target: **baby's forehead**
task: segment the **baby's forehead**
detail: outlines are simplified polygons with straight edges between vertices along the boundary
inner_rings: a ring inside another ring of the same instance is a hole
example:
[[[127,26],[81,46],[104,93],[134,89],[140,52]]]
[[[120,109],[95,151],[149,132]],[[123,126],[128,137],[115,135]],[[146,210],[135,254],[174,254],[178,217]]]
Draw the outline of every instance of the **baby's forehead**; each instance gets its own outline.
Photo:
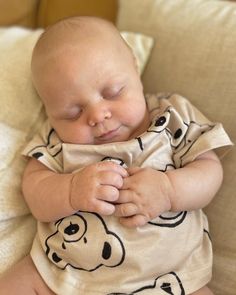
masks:
[[[118,41],[120,36],[119,32],[114,25],[107,21],[102,19],[90,17],[75,17],[62,20],[48,28],[44,32],[39,40],[38,45],[47,47],[49,43],[50,44],[56,46],[62,46],[66,44],[74,44],[78,45],[85,41],[91,41],[99,39],[103,40],[104,39],[112,38]]]
[[[94,18],[86,18],[76,17],[63,20],[48,28],[41,36],[35,47],[32,58],[32,72],[35,77],[43,70],[44,72],[46,66],[51,67],[57,66],[55,67],[69,66],[81,62],[81,56],[83,56],[85,60],[97,58],[98,61],[100,56],[102,62],[105,56],[106,61],[107,59],[107,55],[112,56],[116,56],[117,60],[121,58],[123,59],[130,58],[130,48],[126,45],[119,32],[114,25],[105,20]]]
[[[110,50],[114,52],[118,51],[121,53],[128,48],[115,26],[109,22],[98,18],[78,18],[76,17],[63,20],[51,26],[41,35],[35,47],[32,60],[41,63],[40,60],[45,61],[49,58],[54,59],[64,55],[67,52],[78,52],[79,51],[83,54],[87,54],[86,48],[90,51],[96,48],[97,52],[111,49]]]

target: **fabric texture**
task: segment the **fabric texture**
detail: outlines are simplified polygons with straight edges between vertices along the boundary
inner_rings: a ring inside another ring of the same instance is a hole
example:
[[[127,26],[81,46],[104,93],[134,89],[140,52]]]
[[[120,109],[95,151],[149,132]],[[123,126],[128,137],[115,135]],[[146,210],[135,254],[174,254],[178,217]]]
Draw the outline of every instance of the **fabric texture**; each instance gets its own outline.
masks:
[[[120,30],[138,31],[154,37],[155,43],[148,63],[143,75],[144,86],[145,92],[176,92],[185,96],[201,110],[205,110],[205,114],[211,119],[222,122],[234,143],[236,142],[235,116],[236,110],[236,85],[235,81],[236,73],[236,57],[235,53],[236,43],[236,3],[228,1],[204,0],[193,0],[189,1],[183,0],[170,1],[160,0],[120,0],[117,24]],[[210,285],[216,295],[235,295],[236,285],[235,275],[236,271],[236,257],[235,253],[236,245],[236,195],[235,191],[236,173],[236,153],[235,148],[222,160],[224,171],[224,179],[222,187],[213,201],[205,210],[209,219],[214,251],[214,258],[213,279]]]
[[[4,28],[0,29],[0,94],[1,100],[0,125],[0,208],[0,274],[29,252],[33,238],[35,234],[36,224],[29,211],[23,199],[21,188],[21,179],[26,161],[20,154],[23,147],[35,130],[45,118],[42,114],[42,105],[35,92],[32,86],[30,76],[30,58],[33,45],[40,34],[41,30],[33,31],[14,27],[7,29]]]
[[[207,220],[201,209],[188,212],[166,212],[147,223],[145,226],[132,229],[121,226],[118,218],[111,216],[103,216],[90,212],[80,212],[51,223],[44,223],[38,222],[38,233],[34,242],[31,254],[33,260],[39,272],[51,289],[57,294],[73,294],[78,293],[90,295],[97,294],[150,294],[150,290],[156,294],[190,294],[208,283],[211,277],[212,265],[212,251]],[[60,173],[72,173],[81,169],[90,164],[102,161],[113,161],[125,167],[150,167],[160,171],[164,171],[180,168],[193,161],[196,157],[209,150],[232,144],[221,124],[211,122],[180,95],[148,95],[147,100],[152,121],[147,131],[136,138],[123,142],[118,142],[101,145],[89,145],[69,144],[61,141],[54,130],[47,121],[40,133],[35,136],[22,153],[30,157],[34,157],[50,169]],[[58,277],[62,281],[58,285]]]
[[[23,198],[21,190],[21,180],[26,161],[20,154],[23,147],[43,122],[45,119],[45,112],[41,102],[34,89],[32,84],[30,70],[30,64],[32,49],[42,30],[31,30],[18,27],[12,27],[10,28],[0,28],[0,94],[1,100],[0,123],[0,206],[0,274],[29,252],[36,228],[35,220],[31,216]],[[140,73],[145,65],[150,53],[152,44],[152,38],[138,34],[124,32],[124,38],[128,40],[140,66]]]

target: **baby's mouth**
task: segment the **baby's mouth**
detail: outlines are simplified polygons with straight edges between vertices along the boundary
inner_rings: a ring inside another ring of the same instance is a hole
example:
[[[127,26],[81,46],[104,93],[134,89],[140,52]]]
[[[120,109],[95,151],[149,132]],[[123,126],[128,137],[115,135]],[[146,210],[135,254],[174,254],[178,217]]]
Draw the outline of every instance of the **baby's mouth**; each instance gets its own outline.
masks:
[[[112,139],[117,136],[118,132],[119,132],[120,126],[117,128],[116,128],[104,133],[97,137],[98,140],[103,141],[108,141]]]

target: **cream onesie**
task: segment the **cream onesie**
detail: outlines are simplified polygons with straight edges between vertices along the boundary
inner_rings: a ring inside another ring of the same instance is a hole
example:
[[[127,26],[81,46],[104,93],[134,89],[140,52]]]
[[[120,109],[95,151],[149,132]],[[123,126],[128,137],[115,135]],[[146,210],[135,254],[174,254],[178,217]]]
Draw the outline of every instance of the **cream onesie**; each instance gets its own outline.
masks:
[[[192,293],[208,283],[211,277],[212,265],[212,249],[207,220],[202,210],[197,210],[189,212],[167,212],[150,221],[144,226],[131,229],[121,226],[117,218],[113,216],[102,216],[96,213],[79,211],[75,214],[50,223],[38,222],[38,230],[31,251],[32,258],[40,274],[47,284],[56,294],[65,295],[75,294],[92,295],[139,294],[137,295],[165,294],[182,295]],[[138,137],[124,142],[109,143],[102,145],[90,145],[68,144],[61,141],[52,127],[47,121],[39,134],[28,144],[23,153],[28,156],[35,158],[54,171],[60,173],[66,173],[75,172],[89,164],[100,161],[113,161],[125,167],[135,166],[142,167],[150,167],[162,171],[179,168],[194,160],[197,156],[209,150],[232,144],[221,124],[211,122],[184,98],[179,95],[148,95],[146,98],[152,121],[147,131]]]

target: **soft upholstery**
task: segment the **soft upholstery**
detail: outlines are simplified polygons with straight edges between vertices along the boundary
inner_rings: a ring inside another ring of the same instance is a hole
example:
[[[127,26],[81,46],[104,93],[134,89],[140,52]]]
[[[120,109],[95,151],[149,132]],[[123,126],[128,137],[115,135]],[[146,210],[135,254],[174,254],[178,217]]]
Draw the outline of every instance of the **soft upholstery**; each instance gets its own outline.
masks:
[[[146,92],[177,92],[187,97],[197,106],[212,120],[222,121],[232,140],[236,142],[235,114],[236,110],[236,56],[235,52],[236,44],[236,2],[209,0],[193,0],[189,1],[183,0],[168,1],[162,0],[120,0],[118,20],[118,28],[141,32],[153,36],[155,40],[155,44],[143,77]],[[224,180],[223,185],[214,200],[208,207],[206,211],[210,221],[211,234],[214,248],[214,275],[211,285],[217,295],[236,295],[236,194],[235,190],[236,176],[236,152],[234,147],[233,150],[222,159],[224,170]]]
[[[44,28],[58,20],[69,16],[78,15],[92,15],[102,17],[107,19],[115,23],[117,12],[117,0],[46,0],[6,0],[8,1],[0,0],[0,26],[18,25],[32,28],[39,27]]]
[[[21,177],[26,161],[19,155],[29,135],[41,120],[39,120],[41,114],[42,106],[33,89],[30,77],[30,56],[32,47],[39,35],[40,31],[33,32],[16,28],[9,29],[0,29],[0,95],[1,99],[0,122],[0,206],[0,273],[2,272],[28,252],[35,232],[35,222],[29,212],[21,193]]]
[[[15,25],[31,27],[35,27],[37,20],[36,14],[37,15],[38,0],[22,0],[19,2],[18,0],[2,1],[4,0],[0,1],[0,26],[6,26]]]
[[[80,15],[93,15],[101,17],[108,19],[113,22],[114,22],[116,18],[117,6],[117,0],[98,0],[100,1],[94,0],[41,0],[40,2],[38,18],[38,26],[45,27],[53,23],[58,20],[67,16]]]

